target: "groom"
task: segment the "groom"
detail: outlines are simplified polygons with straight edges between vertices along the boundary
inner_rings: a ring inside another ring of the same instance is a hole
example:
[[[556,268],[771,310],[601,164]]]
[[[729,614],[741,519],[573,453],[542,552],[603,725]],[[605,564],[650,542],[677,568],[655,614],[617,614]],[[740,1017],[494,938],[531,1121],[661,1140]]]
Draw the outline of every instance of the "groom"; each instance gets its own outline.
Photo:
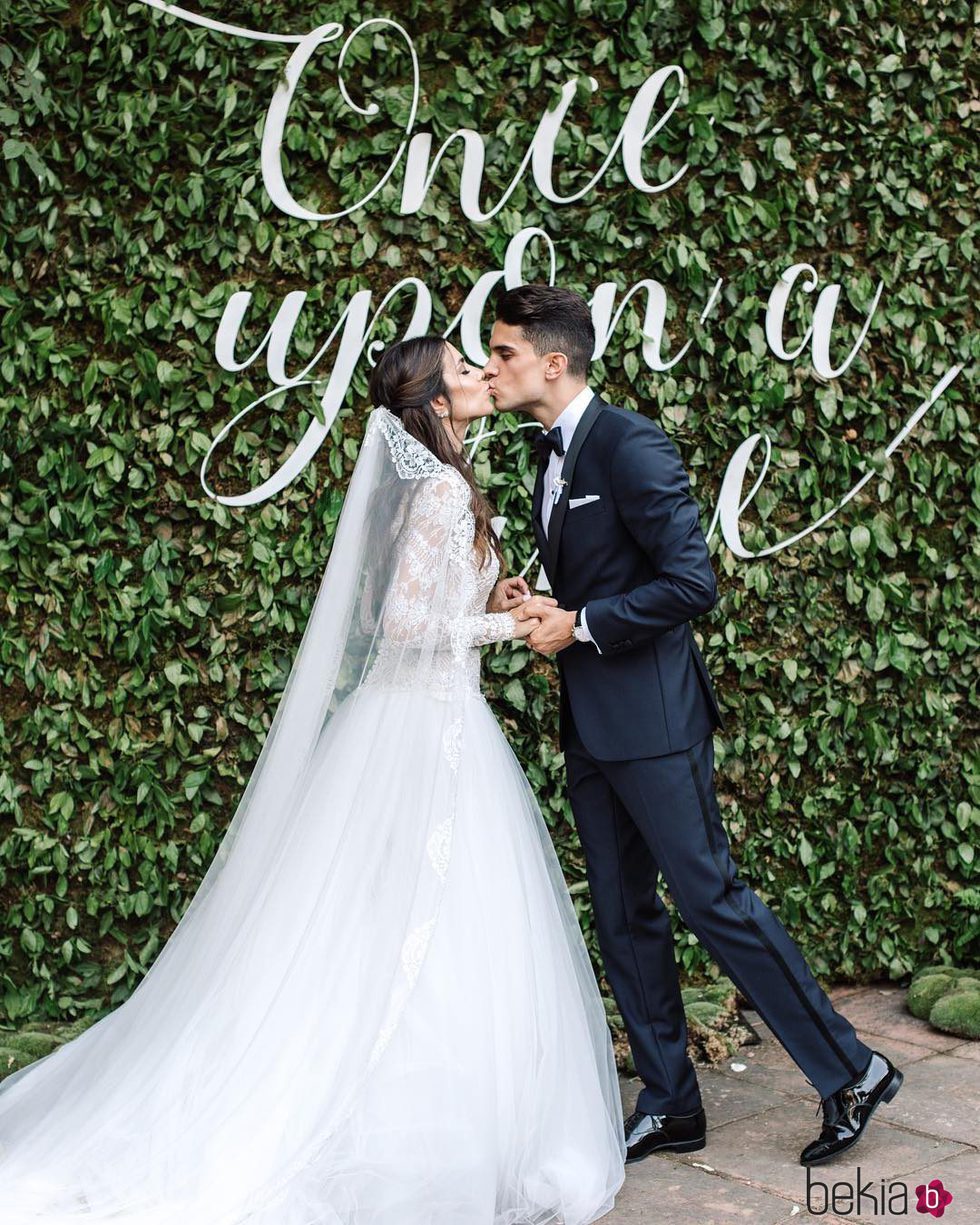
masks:
[[[565,755],[569,797],[582,846],[605,971],[622,1014],[643,1088],[626,1127],[627,1162],[660,1150],[693,1151],[705,1144],[705,1117],[687,1039],[669,917],[656,889],[661,874],[683,919],[788,1051],[823,1099],[823,1129],[799,1157],[805,1166],[826,1160],[856,1144],[878,1104],[895,1097],[903,1078],[885,1056],[868,1048],[832,1005],[779,920],[736,873],[713,787],[713,731],[724,723],[689,622],[714,607],[718,590],[686,472],[672,442],[653,420],[606,403],[586,385],[595,334],[587,302],[571,291],[545,285],[524,285],[498,298],[486,373],[498,410],[530,414],[544,429],[533,441],[539,458],[532,507],[534,533],[555,601],[532,596],[515,614],[542,618],[528,642],[541,653],[556,653],[561,684],[560,741]]]

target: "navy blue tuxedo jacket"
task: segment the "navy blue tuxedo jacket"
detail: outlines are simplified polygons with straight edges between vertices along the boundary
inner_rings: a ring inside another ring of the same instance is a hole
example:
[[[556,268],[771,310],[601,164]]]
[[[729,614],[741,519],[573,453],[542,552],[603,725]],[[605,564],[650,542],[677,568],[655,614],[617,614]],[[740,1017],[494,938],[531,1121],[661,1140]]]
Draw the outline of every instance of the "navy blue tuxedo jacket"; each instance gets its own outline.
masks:
[[[541,558],[555,598],[565,610],[586,607],[588,627],[602,654],[593,644],[576,642],[556,654],[563,694],[585,746],[596,760],[629,760],[685,750],[725,724],[689,621],[713,608],[719,594],[699,516],[678,451],[659,425],[639,414],[610,405],[595,395],[577,426],[563,464],[564,488],[552,511],[547,538],[541,520],[545,464],[539,464],[531,515]],[[569,502],[592,494],[599,499],[570,509]],[[564,716],[559,737],[565,742]]]

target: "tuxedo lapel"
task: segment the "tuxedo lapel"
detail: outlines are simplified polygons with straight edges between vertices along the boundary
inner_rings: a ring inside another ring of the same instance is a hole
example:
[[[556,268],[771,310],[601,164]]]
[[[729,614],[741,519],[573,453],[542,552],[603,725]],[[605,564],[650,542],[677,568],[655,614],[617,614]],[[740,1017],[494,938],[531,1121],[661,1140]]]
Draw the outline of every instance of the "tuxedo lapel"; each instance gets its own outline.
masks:
[[[552,510],[548,527],[546,551],[541,554],[546,559],[546,570],[553,585],[553,577],[557,568],[557,561],[561,535],[568,506],[571,486],[578,457],[587,437],[602,409],[603,402],[599,396],[595,395],[580,419],[574,432],[571,444],[564,458],[562,468],[562,485],[560,497]]]
[[[543,565],[546,561],[547,547],[547,539],[543,527],[542,516],[544,476],[547,466],[544,461],[538,461],[537,471],[532,500],[532,525],[539,553],[539,557]]]

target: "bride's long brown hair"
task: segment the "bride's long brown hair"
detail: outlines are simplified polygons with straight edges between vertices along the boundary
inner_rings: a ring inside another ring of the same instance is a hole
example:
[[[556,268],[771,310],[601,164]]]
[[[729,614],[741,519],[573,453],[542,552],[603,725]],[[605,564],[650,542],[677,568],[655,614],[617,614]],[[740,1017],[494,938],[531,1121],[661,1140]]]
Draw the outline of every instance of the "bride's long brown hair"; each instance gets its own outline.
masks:
[[[482,566],[490,553],[496,555],[503,571],[504,563],[498,538],[492,527],[492,507],[476,481],[470,462],[464,453],[455,449],[431,402],[441,394],[452,406],[452,393],[444,380],[443,363],[448,344],[442,337],[427,335],[398,342],[385,350],[370,376],[369,394],[374,406],[383,405],[399,417],[406,430],[444,463],[456,469],[468,484],[476,527],[474,541]]]

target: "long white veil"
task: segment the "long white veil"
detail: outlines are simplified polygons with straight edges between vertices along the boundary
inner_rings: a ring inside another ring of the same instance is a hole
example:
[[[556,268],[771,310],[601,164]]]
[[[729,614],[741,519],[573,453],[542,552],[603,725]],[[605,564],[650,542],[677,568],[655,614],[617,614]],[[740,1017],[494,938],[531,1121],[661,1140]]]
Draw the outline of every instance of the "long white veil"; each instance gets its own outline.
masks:
[[[466,482],[408,434],[395,415],[380,407],[371,412],[325,573],[263,748],[213,861],[169,940],[129,999],[72,1041],[0,1083],[0,1219],[4,1225],[102,1225],[222,1225],[243,1220],[288,1225],[275,1206],[286,1184],[303,1177],[329,1178],[332,1142],[394,1032],[418,974],[438,913],[451,853],[457,779],[456,746],[467,715],[466,639],[459,622],[473,540]]]

